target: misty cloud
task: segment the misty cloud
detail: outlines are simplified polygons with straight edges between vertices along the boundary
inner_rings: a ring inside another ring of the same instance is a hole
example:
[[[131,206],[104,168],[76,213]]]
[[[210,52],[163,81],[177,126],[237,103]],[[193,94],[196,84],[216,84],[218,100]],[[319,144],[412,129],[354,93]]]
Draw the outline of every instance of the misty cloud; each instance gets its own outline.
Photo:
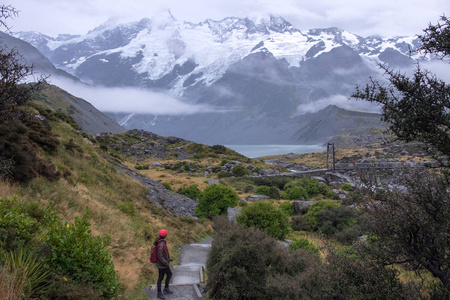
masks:
[[[223,113],[229,111],[229,109],[205,105],[189,104],[163,93],[149,91],[144,89],[132,88],[102,87],[96,87],[70,82],[64,79],[52,77],[49,82],[58,86],[72,94],[89,102],[102,112],[117,112],[162,115],[189,115],[203,113]]]
[[[346,96],[340,95],[335,95],[330,97],[319,100],[313,103],[303,104],[299,105],[297,109],[299,115],[314,113],[323,109],[330,105],[334,105],[341,108],[352,111],[370,112],[375,113],[380,113],[380,108],[378,105],[365,101],[357,101]]]
[[[269,13],[282,16],[300,30],[315,28],[337,27],[364,36],[379,34],[384,36],[420,34],[429,22],[436,22],[442,14],[449,13],[450,5],[449,0],[399,0],[395,1],[387,0],[368,1],[352,0],[337,1],[333,0],[305,0],[301,1],[287,0],[217,0],[213,1],[199,0],[152,0],[117,1],[101,0],[94,1],[86,0],[73,1],[65,0],[14,0],[13,4],[20,12],[20,17],[11,24],[15,31],[23,31],[34,30],[55,36],[60,33],[83,34],[114,16],[118,16],[135,20],[144,17],[151,17],[156,10],[162,7],[169,8],[175,18],[196,23],[203,21],[208,18],[215,20],[220,20],[226,17],[251,17],[256,18]]]

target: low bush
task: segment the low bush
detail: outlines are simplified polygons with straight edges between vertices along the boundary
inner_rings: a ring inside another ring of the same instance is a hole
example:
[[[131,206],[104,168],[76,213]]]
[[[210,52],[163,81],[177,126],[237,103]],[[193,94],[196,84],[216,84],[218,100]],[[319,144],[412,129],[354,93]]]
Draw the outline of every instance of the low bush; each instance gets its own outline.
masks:
[[[6,251],[11,251],[18,248],[24,247],[26,243],[30,240],[32,236],[37,230],[37,222],[25,213],[23,211],[22,207],[17,204],[17,197],[13,197],[12,199],[0,197],[0,249]]]
[[[170,184],[171,183],[165,182],[160,183],[167,189],[167,190],[172,191],[172,188]]]
[[[240,225],[229,222],[227,218],[214,219],[214,229],[216,234],[207,263],[207,274],[208,278],[207,289],[209,297],[215,299],[320,299],[321,287],[323,283],[322,274],[323,267],[316,256],[307,251],[300,249],[301,254],[290,251],[264,232],[255,228],[244,229]]]
[[[53,269],[58,270],[60,274],[77,282],[82,282],[92,284],[96,290],[100,291],[103,297],[110,298],[114,296],[118,290],[119,286],[117,275],[114,269],[114,265],[111,259],[111,255],[105,248],[108,242],[108,238],[104,239],[92,236],[89,228],[90,224],[88,221],[89,210],[80,218],[76,218],[74,224],[64,223],[59,217],[52,213],[49,214],[47,219],[48,227],[44,232],[44,237],[46,244],[51,248],[51,254],[48,262]]]
[[[286,183],[282,189],[289,195],[289,199],[297,199],[301,197],[308,199],[309,197],[313,197],[320,194],[321,194],[329,197],[330,193],[329,187],[315,179],[302,178]]]
[[[280,210],[277,210],[273,205],[268,202],[263,201],[259,201],[251,205],[250,205],[242,209],[241,213],[237,217],[237,222],[245,227],[245,228],[254,227],[265,231],[271,236],[278,239],[284,239],[290,230],[289,223],[289,217],[285,213]]]
[[[227,172],[223,170],[222,170],[217,174],[218,178],[226,178],[231,176],[232,175]]]
[[[309,224],[313,230],[317,230],[319,225],[320,221],[318,217],[320,212],[327,209],[336,208],[340,206],[339,204],[333,201],[329,200],[322,200],[315,203],[309,208],[308,212],[304,215],[305,219]]]
[[[277,188],[273,186],[271,186],[267,192],[267,196],[271,197],[270,198],[270,199],[274,199],[279,200],[281,198],[280,193],[278,189],[279,188]]]
[[[305,238],[300,238],[302,239],[297,239],[290,243],[289,242],[289,247],[291,250],[295,250],[302,249],[309,251],[315,254],[317,254],[319,253],[319,249],[307,239]]]
[[[354,189],[352,185],[348,183],[343,183],[341,186],[341,188],[345,191],[353,191],[353,189]]]
[[[294,210],[293,205],[291,202],[282,202],[279,206],[279,210],[283,211],[286,215],[291,216],[294,214]]]
[[[239,198],[235,191],[231,188],[221,184],[213,184],[206,187],[204,191],[200,194],[199,198],[199,202],[195,210],[196,215],[200,217],[206,217],[211,218],[217,215],[226,214],[229,207],[234,207],[237,205]]]
[[[299,215],[297,216],[293,216],[290,221],[291,226],[292,230],[297,231],[310,231],[311,229],[311,227],[308,222],[303,215]]]
[[[200,189],[196,186],[198,185],[191,185],[189,186],[184,186],[177,191],[177,193],[181,194],[190,198],[194,200],[199,199],[201,193],[202,193]]]
[[[289,190],[287,197],[291,200],[302,199],[308,199],[309,197],[309,196],[305,188],[301,186],[295,186]]]
[[[256,194],[261,195],[268,195],[268,192],[270,187],[268,186],[258,186],[256,190]]]
[[[232,172],[234,175],[235,176],[240,177],[251,174],[252,173],[243,166],[244,165],[237,165],[232,168]]]

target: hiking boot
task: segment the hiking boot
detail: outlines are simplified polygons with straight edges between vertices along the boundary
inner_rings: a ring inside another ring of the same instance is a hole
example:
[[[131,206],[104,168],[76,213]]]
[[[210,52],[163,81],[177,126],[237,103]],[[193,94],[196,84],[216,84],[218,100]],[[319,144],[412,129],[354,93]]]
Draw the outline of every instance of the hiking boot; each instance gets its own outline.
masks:
[[[168,288],[164,288],[163,292],[165,293],[163,294],[171,294],[174,292],[172,291]]]
[[[165,297],[163,293],[162,292],[158,292],[157,294],[157,298],[161,299],[165,299]]]

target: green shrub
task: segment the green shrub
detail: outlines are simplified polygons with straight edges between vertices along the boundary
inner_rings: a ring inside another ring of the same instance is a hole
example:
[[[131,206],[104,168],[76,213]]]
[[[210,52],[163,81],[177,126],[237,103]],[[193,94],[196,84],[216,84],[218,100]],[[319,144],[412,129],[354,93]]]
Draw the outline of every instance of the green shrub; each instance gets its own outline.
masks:
[[[248,186],[245,186],[244,191],[245,193],[249,193],[254,191],[254,187],[250,185],[246,185]]]
[[[22,207],[17,204],[17,197],[13,197],[12,199],[0,197],[0,243],[1,249],[8,251],[21,247],[30,239],[37,229],[37,222],[25,213],[23,211]]]
[[[274,199],[279,200],[281,198],[278,188],[277,188],[273,186],[271,186],[268,191],[267,194],[271,199]]]
[[[289,246],[290,250],[304,249],[316,254],[320,253],[319,252],[319,249],[307,239],[305,238],[300,238],[302,239],[297,239],[290,243]]]
[[[119,209],[119,210],[128,215],[133,216],[136,214],[136,210],[134,205],[132,202],[120,201],[116,204]]]
[[[184,195],[194,200],[199,199],[200,193],[201,195],[201,190],[196,186],[198,185],[192,185],[188,186],[184,186],[177,191],[177,193]]]
[[[318,216],[320,212],[326,209],[335,208],[339,207],[339,204],[333,201],[329,200],[322,200],[315,203],[311,206],[310,206],[308,211],[304,216],[306,220],[309,224],[313,230],[317,230],[319,225],[319,221]]]
[[[220,154],[225,154],[227,151],[226,147],[222,145],[215,145],[211,146],[215,153]]]
[[[281,245],[263,231],[254,228],[244,229],[237,224],[229,222],[227,218],[214,219],[214,230],[216,234],[207,263],[207,291],[211,299],[260,299],[264,300],[275,299],[321,299],[320,295],[325,277],[320,279],[323,267],[318,260],[317,256],[301,249],[296,253]]]
[[[199,198],[199,202],[195,210],[196,215],[200,217],[206,217],[211,218],[217,215],[226,214],[228,207],[234,207],[237,205],[239,198],[235,191],[231,188],[221,184],[213,184],[206,187],[204,191],[200,194]]]
[[[167,190],[172,191],[172,188],[170,184],[171,183],[165,182],[160,183],[167,189]]]
[[[305,188],[301,186],[295,186],[289,190],[288,197],[288,199],[293,200],[304,198],[305,199],[309,199],[308,194]]]
[[[281,192],[280,193],[280,198],[283,199],[289,199],[289,194],[287,192],[283,191]]]
[[[258,186],[256,190],[256,194],[261,195],[268,195],[268,192],[270,188],[269,186]]]
[[[248,202],[239,202],[238,205],[240,207],[244,207],[248,206]]]
[[[284,185],[283,190],[290,194],[291,194],[291,191],[295,189],[294,193],[291,197],[301,194],[300,197],[304,197],[306,199],[310,197],[313,197],[319,194],[325,195],[329,195],[330,191],[329,187],[315,179],[304,178],[300,178],[290,182]],[[296,198],[288,198],[291,199],[298,199]],[[300,186],[303,190],[299,189]]]
[[[220,166],[223,166],[227,164],[228,162],[228,160],[222,160],[220,164]]]
[[[50,266],[64,276],[78,282],[90,283],[100,292],[104,298],[110,298],[114,297],[119,287],[118,280],[110,254],[106,248],[109,238],[103,239],[99,237],[93,237],[89,229],[90,223],[88,222],[89,210],[80,218],[75,218],[74,224],[65,223],[63,224],[60,218],[54,214],[49,214],[48,219],[48,227],[44,232],[44,237],[46,244],[51,248],[51,254],[48,262]]]
[[[291,216],[295,213],[294,212],[293,204],[289,202],[283,202],[279,205],[279,209],[285,213],[286,215]]]
[[[232,172],[235,176],[240,177],[251,174],[250,173],[250,171],[246,169],[243,165],[237,165],[232,168]]]
[[[343,183],[341,186],[341,188],[345,191],[351,191],[353,190],[353,186],[351,184],[347,183]]]
[[[247,228],[250,227],[254,227],[267,232],[271,236],[278,239],[284,239],[289,232],[290,229],[289,224],[289,217],[283,212],[276,209],[273,205],[268,202],[263,201],[259,201],[250,206],[245,207],[237,217],[237,222]]]
[[[338,232],[350,227],[354,226],[357,222],[356,217],[356,211],[351,208],[337,206],[339,207],[328,207],[320,211],[317,216],[317,230],[326,235],[331,236]]]
[[[135,164],[135,169],[140,170],[147,170],[149,169],[149,165],[147,164],[143,165],[137,164],[136,166]]]
[[[217,177],[218,175],[218,178],[226,178],[231,176],[232,175],[227,172],[223,170],[222,170],[218,173]]]
[[[310,231],[311,229],[310,225],[309,224],[306,220],[303,215],[299,215],[291,218],[290,225],[291,223],[291,228],[295,231]]]

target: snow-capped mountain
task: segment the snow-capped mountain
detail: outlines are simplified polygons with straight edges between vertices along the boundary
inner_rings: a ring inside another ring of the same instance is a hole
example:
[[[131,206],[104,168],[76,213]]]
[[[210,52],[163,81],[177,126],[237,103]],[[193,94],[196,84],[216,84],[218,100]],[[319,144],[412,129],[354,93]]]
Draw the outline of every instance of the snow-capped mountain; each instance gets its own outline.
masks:
[[[419,40],[413,37],[397,37],[385,39],[378,37],[361,37],[337,28],[317,29],[301,31],[281,17],[271,16],[258,20],[231,17],[218,21],[209,19],[197,24],[181,21],[174,18],[168,10],[154,17],[130,23],[107,22],[82,36],[61,35],[55,38],[32,32],[19,32],[16,36],[34,45],[59,68],[63,69],[89,83],[105,86],[131,86],[165,91],[172,96],[187,102],[235,108],[234,112],[218,116],[201,116],[202,123],[211,130],[211,135],[232,121],[235,127],[238,120],[254,120],[255,127],[264,117],[279,118],[280,123],[302,113],[299,107],[338,95],[350,96],[356,84],[364,84],[370,76],[378,77],[377,63],[384,62],[394,67],[404,67],[413,64],[416,57],[412,51],[418,46]],[[126,120],[125,126],[142,128],[156,132],[198,140],[193,125],[201,117],[188,117],[166,122],[163,116],[124,115],[119,113],[117,117]],[[203,133],[199,141],[209,143],[203,138],[209,134]],[[259,133],[266,137],[267,131]],[[290,143],[299,141],[290,139]]]
[[[270,52],[276,60],[286,62],[289,67],[300,67],[302,63],[314,59],[339,47],[348,46],[370,65],[382,61],[390,63],[399,63],[409,60],[410,50],[416,48],[417,40],[413,38],[399,38],[383,39],[375,37],[363,38],[337,28],[313,29],[303,33],[281,17],[270,16],[257,22],[252,20],[232,17],[219,21],[207,20],[197,24],[176,20],[168,10],[150,19],[143,19],[137,22],[118,24],[114,22],[108,22],[94,29],[84,36],[61,35],[55,38],[32,32],[20,32],[17,36],[35,46],[59,68],[64,69],[84,80],[97,84],[112,86],[123,85],[164,88],[171,91],[172,95],[181,97],[188,88],[199,83],[209,87],[225,74],[229,66],[252,54],[259,52]]]

